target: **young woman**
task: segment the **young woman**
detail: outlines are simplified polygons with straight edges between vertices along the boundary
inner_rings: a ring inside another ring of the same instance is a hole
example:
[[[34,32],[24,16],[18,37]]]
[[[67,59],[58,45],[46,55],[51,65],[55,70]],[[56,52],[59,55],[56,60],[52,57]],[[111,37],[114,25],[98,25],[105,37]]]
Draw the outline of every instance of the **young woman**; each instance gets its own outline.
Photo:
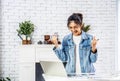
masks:
[[[94,39],[96,38],[86,33],[82,30],[83,24],[83,17],[81,13],[74,13],[68,18],[68,22],[67,24],[68,28],[71,32],[70,34],[66,35],[63,39],[62,44],[62,48],[59,48],[58,45],[57,37],[55,36],[52,37],[52,42],[54,43],[55,47],[53,49],[55,53],[61,61],[66,62],[66,67],[65,65],[66,71],[68,75],[73,74],[90,73],[94,73],[95,71],[95,67],[94,69],[93,63],[95,63],[97,59],[97,54],[98,56],[96,46],[98,40]]]

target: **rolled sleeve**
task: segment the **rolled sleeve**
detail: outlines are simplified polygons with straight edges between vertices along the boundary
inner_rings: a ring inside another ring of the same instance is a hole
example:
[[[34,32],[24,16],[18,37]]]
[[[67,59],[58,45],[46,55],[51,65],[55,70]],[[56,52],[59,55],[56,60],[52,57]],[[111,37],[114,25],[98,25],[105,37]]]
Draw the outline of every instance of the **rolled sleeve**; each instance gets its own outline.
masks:
[[[98,58],[97,50],[95,53],[91,52],[90,59],[92,63],[96,62],[97,60],[97,56]]]
[[[67,58],[67,57],[63,50],[59,47],[54,47],[53,50],[57,56],[61,61],[66,62]]]

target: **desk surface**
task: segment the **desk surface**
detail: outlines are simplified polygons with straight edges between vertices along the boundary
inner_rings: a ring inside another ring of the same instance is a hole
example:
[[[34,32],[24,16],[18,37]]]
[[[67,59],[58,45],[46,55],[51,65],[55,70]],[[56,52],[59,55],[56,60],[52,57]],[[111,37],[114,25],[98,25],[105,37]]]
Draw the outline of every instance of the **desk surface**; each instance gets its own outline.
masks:
[[[101,78],[99,77],[100,78],[96,77],[98,78],[92,77],[81,77],[83,78],[79,77],[63,77],[53,76],[49,76],[43,75],[43,76],[45,80],[46,81],[120,81],[120,77],[116,77],[106,78]]]

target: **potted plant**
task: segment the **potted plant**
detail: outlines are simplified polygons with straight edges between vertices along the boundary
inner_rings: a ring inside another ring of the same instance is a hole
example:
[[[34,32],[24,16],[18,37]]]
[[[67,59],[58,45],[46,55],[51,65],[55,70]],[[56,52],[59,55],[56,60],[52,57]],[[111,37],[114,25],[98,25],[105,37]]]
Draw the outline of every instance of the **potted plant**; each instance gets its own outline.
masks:
[[[22,44],[31,44],[31,35],[34,31],[34,25],[35,24],[31,23],[31,21],[26,21],[19,23],[19,29],[17,29],[18,35],[22,40]]]
[[[8,77],[0,77],[0,81],[10,81],[12,80]]]
[[[86,25],[86,27],[84,22],[83,26],[83,30],[84,32],[88,32],[90,29],[90,25]]]

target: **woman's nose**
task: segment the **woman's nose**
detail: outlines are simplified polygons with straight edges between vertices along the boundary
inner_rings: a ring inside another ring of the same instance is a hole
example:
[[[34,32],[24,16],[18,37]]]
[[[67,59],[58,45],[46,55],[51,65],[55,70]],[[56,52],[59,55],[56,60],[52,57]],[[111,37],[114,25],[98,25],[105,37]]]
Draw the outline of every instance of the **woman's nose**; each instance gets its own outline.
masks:
[[[75,30],[75,28],[72,28],[72,30]]]

